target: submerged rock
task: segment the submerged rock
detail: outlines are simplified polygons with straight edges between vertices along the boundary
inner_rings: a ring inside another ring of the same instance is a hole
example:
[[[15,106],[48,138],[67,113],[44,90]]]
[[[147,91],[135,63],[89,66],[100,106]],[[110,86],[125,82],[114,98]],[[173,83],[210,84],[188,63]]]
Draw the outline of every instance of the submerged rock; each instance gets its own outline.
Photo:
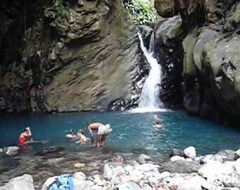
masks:
[[[47,148],[46,148],[36,153],[35,155],[48,157],[49,158],[53,158],[58,157],[60,156],[61,158],[62,152],[66,149],[63,147],[49,147]]]
[[[2,176],[4,172],[7,172],[16,168],[20,163],[18,158],[13,157],[4,155],[0,155],[0,173]]]

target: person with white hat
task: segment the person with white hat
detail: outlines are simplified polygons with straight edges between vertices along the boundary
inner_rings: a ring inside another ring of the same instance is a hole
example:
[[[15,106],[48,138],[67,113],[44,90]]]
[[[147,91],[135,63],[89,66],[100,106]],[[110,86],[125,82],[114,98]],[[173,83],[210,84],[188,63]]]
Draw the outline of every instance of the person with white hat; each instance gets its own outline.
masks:
[[[90,125],[89,123],[88,130],[90,135],[91,143],[94,144],[94,142],[93,131],[97,131],[96,142],[97,148],[98,148],[102,149],[104,146],[104,142],[106,138],[106,137],[112,130],[109,124],[103,125],[105,124],[99,123],[91,123]]]

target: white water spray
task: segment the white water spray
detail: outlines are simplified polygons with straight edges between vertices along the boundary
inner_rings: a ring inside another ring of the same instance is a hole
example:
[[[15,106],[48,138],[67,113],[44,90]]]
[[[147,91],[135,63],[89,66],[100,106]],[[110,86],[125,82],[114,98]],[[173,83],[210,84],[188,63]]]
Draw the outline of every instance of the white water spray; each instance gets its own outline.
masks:
[[[154,110],[158,109],[162,106],[162,102],[160,100],[159,96],[161,80],[161,67],[156,60],[153,55],[154,53],[154,33],[152,34],[149,46],[149,50],[145,47],[143,41],[142,36],[140,32],[137,32],[140,42],[140,46],[146,58],[149,63],[151,68],[149,74],[149,75],[144,84],[140,98],[139,107],[140,108],[146,110]]]

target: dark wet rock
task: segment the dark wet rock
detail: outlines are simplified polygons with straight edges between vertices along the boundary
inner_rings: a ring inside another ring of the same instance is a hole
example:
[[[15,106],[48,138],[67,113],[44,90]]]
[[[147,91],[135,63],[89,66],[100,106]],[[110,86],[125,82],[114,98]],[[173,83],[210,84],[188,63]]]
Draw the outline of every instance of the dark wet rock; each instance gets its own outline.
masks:
[[[159,15],[163,16],[164,17],[170,17],[174,16],[175,10],[175,2],[172,0],[167,0],[169,1],[163,0],[156,0],[155,2],[154,0],[154,5]]]
[[[112,102],[110,102],[108,106],[108,110],[115,111],[123,111],[125,110],[127,106],[126,105],[127,103],[124,99],[120,98],[121,99],[117,99]]]
[[[168,171],[174,173],[193,173],[198,171],[201,167],[201,165],[199,163],[195,162],[179,160],[177,161],[171,162],[167,162],[163,164],[160,168],[161,171]]]
[[[171,157],[175,156],[179,156],[184,157],[184,153],[183,150],[179,149],[173,148],[169,155]]]
[[[63,153],[63,151],[66,149],[63,147],[49,147],[47,148],[46,148],[36,153],[35,155],[40,156],[44,156],[46,158],[51,159],[49,158],[54,158],[61,157]]]
[[[155,44],[155,56],[161,66],[162,70],[160,89],[159,97],[166,107],[174,107],[181,106],[182,102],[182,73],[183,67],[182,69],[183,51],[181,41],[181,37],[183,33],[182,26],[181,28],[182,22],[181,17],[177,16],[175,17],[159,21],[154,30],[154,33],[156,33]]]
[[[237,52],[235,43],[239,40],[237,36],[239,19],[239,2],[235,0],[229,1],[216,0],[204,1],[206,0],[194,1],[187,0],[185,1],[175,1],[155,0],[155,7],[160,15],[164,17],[171,17],[181,14],[182,23],[179,28],[181,32],[177,35],[177,39],[171,40],[167,44],[165,40],[160,40],[161,43],[158,42],[157,49],[158,58],[163,70],[161,95],[160,96],[163,102],[173,102],[174,98],[172,95],[177,88],[175,80],[180,71],[182,76],[177,77],[180,82],[183,75],[183,82],[181,88],[184,95],[183,99],[183,104],[188,113],[195,115],[199,115],[203,118],[221,120],[227,120],[228,122],[239,121],[237,118],[239,117],[238,92],[238,83],[235,77],[238,75],[238,69]],[[171,50],[175,53],[181,49],[181,46],[177,46],[177,41],[182,42],[184,52],[178,53],[184,56],[182,60],[180,55],[175,57],[180,57],[180,62],[174,61],[173,55],[167,52]],[[179,69],[173,70],[184,61],[183,68],[183,74]],[[174,26],[169,25],[168,31],[175,30]],[[163,20],[159,21],[160,27],[165,25]],[[169,67],[173,64],[172,73],[169,71]],[[168,32],[162,32],[167,36]],[[163,46],[167,46],[164,52]],[[234,106],[228,106],[232,104]]]
[[[0,155],[0,174],[4,174],[3,173],[13,169],[17,167],[20,164],[19,159],[12,157],[11,157],[4,155]]]

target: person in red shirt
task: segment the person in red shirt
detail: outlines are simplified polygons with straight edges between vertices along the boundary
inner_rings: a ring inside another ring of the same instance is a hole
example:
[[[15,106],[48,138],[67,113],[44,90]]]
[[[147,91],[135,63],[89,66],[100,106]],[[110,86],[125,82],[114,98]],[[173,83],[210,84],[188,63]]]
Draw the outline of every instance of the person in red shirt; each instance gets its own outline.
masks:
[[[18,139],[18,146],[23,147],[21,146],[26,146],[27,144],[31,144],[32,142],[32,140],[30,139],[32,135],[30,128],[31,127],[26,127],[28,128],[25,128],[19,136]]]

